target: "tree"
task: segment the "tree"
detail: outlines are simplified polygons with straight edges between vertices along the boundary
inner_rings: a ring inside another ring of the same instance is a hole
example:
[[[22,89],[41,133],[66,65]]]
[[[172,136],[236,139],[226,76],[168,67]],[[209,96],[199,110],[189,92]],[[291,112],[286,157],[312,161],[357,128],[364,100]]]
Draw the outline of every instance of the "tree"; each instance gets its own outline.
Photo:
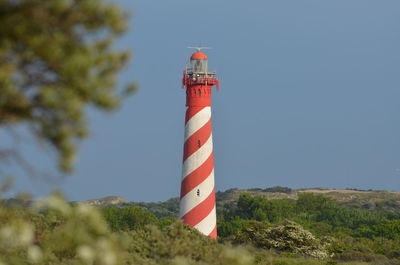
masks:
[[[143,228],[147,225],[153,224],[157,224],[158,220],[153,214],[146,210],[140,207],[136,206],[129,206],[121,208],[113,207],[107,207],[102,210],[103,215],[108,223],[110,227],[113,231],[128,230],[132,230],[136,229]]]
[[[128,15],[117,6],[103,0],[0,0],[0,127],[7,127],[22,124],[28,125],[29,131],[36,137],[52,147],[58,155],[59,167],[63,172],[70,172],[73,168],[73,164],[78,142],[88,136],[86,112],[88,106],[93,106],[98,109],[108,111],[116,109],[125,95],[134,90],[134,86],[130,85],[122,91],[116,89],[117,74],[126,64],[130,56],[129,52],[113,50],[112,43],[127,30]]]
[[[251,219],[259,221],[277,222],[286,218],[292,217],[294,213],[295,209],[295,201],[286,199],[276,200],[269,200],[263,196],[252,196],[249,194],[244,193],[239,196],[237,204],[237,215],[245,219]]]

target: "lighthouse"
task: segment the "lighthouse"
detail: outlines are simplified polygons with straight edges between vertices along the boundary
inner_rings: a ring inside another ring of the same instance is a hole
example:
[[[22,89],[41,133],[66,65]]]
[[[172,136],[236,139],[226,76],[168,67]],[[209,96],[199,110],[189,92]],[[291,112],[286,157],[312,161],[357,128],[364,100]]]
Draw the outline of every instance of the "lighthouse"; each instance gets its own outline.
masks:
[[[214,170],[214,159],[212,135],[211,104],[212,89],[214,85],[219,88],[219,80],[215,77],[216,73],[208,71],[208,58],[206,54],[200,50],[206,47],[188,47],[197,49],[197,51],[191,55],[189,66],[184,70],[183,79],[183,86],[186,92],[186,104],[185,129],[183,159],[181,188],[180,199],[180,218],[188,225],[198,230],[203,234],[213,239],[217,239]]]

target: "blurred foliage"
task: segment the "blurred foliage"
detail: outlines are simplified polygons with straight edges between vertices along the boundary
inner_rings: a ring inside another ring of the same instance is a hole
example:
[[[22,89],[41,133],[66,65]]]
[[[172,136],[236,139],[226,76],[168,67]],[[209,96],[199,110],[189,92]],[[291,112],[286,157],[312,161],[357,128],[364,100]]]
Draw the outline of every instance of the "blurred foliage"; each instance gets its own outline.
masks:
[[[120,264],[124,255],[116,236],[110,233],[107,223],[96,209],[86,205],[79,205],[73,207],[62,199],[59,195],[55,195],[35,204],[33,211],[20,207],[0,207],[0,264],[96,264],[107,265]]]
[[[59,155],[59,168],[65,172],[72,171],[78,140],[85,138],[88,134],[86,112],[89,105],[108,112],[117,108],[123,97],[135,88],[132,84],[123,91],[116,91],[117,74],[128,62],[130,56],[128,51],[118,51],[112,48],[114,41],[127,30],[128,14],[117,6],[105,0],[0,0],[0,126],[8,126],[18,124],[27,124],[33,135],[53,147]]]

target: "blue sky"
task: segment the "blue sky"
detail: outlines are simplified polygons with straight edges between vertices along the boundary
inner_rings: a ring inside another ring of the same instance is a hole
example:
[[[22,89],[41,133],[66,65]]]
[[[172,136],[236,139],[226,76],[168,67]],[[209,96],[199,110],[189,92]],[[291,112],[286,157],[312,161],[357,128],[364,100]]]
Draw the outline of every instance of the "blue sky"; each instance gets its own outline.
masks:
[[[214,47],[208,51],[209,67],[216,70],[221,81],[221,90],[213,94],[213,125],[216,184],[217,189],[264,187],[279,185],[295,188],[314,187],[400,190],[400,1],[341,0],[331,1],[311,0],[237,1],[233,0],[203,1],[174,0],[166,1],[143,0],[139,1],[114,0],[134,13],[129,32],[117,42],[117,47],[132,50],[134,55],[131,63],[120,77],[120,86],[135,80],[140,86],[140,90],[124,102],[120,110],[110,115],[90,110],[91,138],[82,143],[75,173],[52,184],[28,177],[17,169],[14,192],[26,190],[41,197],[56,188],[63,190],[71,201],[117,195],[132,201],[153,201],[164,200],[179,195],[182,154],[185,94],[180,86],[183,68],[191,52],[186,46],[202,44]],[[51,156],[33,148],[26,148],[32,163],[44,171],[51,170],[55,162]]]

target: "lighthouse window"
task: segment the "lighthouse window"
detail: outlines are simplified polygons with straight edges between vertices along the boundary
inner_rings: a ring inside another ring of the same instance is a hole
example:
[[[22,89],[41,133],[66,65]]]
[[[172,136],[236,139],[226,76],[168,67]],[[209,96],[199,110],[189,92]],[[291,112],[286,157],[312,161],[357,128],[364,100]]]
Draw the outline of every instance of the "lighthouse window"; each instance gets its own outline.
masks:
[[[198,96],[201,96],[201,90],[199,88],[197,92]]]
[[[200,191],[201,190],[197,189],[197,196],[200,196]]]
[[[201,142],[202,141],[198,140],[197,144],[200,149],[201,146]]]
[[[193,72],[196,73],[203,73],[207,72],[207,60],[191,60],[191,67]]]

